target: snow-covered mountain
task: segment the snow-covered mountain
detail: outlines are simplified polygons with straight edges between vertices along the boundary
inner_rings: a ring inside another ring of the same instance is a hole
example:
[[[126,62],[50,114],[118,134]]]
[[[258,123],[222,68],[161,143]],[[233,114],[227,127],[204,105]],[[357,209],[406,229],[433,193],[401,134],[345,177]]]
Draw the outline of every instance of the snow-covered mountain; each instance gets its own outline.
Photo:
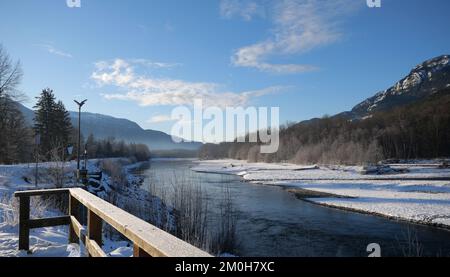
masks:
[[[83,112],[81,116],[81,125],[83,135],[87,137],[91,133],[98,139],[103,139],[111,137],[128,142],[141,143],[148,145],[151,150],[172,150],[176,149],[183,150],[198,150],[202,144],[198,142],[190,142],[174,143],[170,135],[163,132],[150,129],[146,130],[142,128],[136,123],[127,119],[116,118],[111,116],[93,113]],[[26,107],[19,104],[22,112],[29,126],[33,124],[34,112]],[[78,112],[70,112],[70,115],[73,126],[78,126]]]
[[[354,107],[350,113],[344,113],[355,118],[361,118],[377,111],[387,110],[394,107],[407,104],[425,98],[434,94],[437,92],[450,87],[450,55],[444,55],[426,61],[416,67],[404,78],[388,89],[380,92],[372,97],[367,99]]]

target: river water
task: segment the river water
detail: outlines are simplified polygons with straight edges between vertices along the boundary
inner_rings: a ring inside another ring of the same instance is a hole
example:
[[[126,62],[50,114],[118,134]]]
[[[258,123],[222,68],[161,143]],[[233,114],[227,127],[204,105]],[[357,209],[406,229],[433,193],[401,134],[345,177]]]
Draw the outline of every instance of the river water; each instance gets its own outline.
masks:
[[[369,254],[366,250],[368,244],[377,243],[381,246],[381,256],[406,256],[410,255],[431,256],[450,256],[450,231],[431,227],[390,220],[380,217],[339,210],[325,207],[299,200],[292,194],[278,187],[252,184],[242,181],[240,177],[228,175],[201,173],[193,172],[190,168],[195,165],[190,160],[153,160],[148,169],[142,169],[139,173],[144,176],[146,185],[152,184],[157,187],[168,186],[166,180],[181,176],[200,186],[204,193],[204,197],[208,202],[208,215],[211,220],[210,229],[217,221],[218,213],[217,204],[223,200],[224,188],[228,188],[231,194],[237,220],[237,226],[236,231],[238,243],[232,254],[243,256],[301,256],[306,257],[365,256]]]

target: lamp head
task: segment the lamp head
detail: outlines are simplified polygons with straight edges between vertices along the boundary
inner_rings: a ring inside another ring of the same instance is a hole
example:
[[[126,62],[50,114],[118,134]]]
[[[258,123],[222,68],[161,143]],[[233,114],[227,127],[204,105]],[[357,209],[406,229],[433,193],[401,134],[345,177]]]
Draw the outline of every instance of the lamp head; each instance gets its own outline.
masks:
[[[88,100],[87,99],[83,100],[84,101],[79,102],[76,100],[73,101],[81,108],[86,102]]]

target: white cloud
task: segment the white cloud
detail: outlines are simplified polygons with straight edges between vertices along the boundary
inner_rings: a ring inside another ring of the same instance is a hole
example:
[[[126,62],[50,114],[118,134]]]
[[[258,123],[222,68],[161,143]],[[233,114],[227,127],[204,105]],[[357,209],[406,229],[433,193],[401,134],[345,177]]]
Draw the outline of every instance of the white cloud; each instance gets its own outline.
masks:
[[[133,101],[142,106],[169,105],[192,105],[194,99],[202,99],[205,105],[211,105],[223,107],[232,106],[245,106],[252,99],[256,97],[280,91],[283,87],[276,86],[253,91],[240,92],[240,93],[235,92],[219,91],[219,85],[214,83],[202,82],[190,82],[182,80],[165,78],[156,78],[136,73],[136,67],[141,64],[132,60],[116,59],[112,61],[100,61],[95,64],[95,70],[90,77],[101,86],[114,86],[119,88],[125,92],[101,94],[106,99],[113,99]]]
[[[298,64],[279,64],[267,62],[270,57],[278,55],[287,56],[295,54],[302,54],[315,48],[333,43],[340,39],[342,34],[338,26],[341,18],[356,8],[361,3],[351,0],[335,0],[331,1],[311,0],[281,0],[274,2],[270,2],[271,10],[273,10],[272,18],[273,26],[270,37],[263,41],[238,49],[234,54],[232,58],[232,63],[236,66],[256,68],[263,71],[268,71],[278,73],[296,73],[309,71],[317,69],[315,66]]]
[[[47,51],[48,53],[63,57],[68,58],[73,58],[73,56],[69,53],[65,52],[54,47],[53,45],[49,44],[37,44],[35,45]]]
[[[231,19],[235,16],[241,17],[243,20],[250,21],[254,16],[265,17],[265,11],[264,6],[259,3],[255,1],[243,0],[222,0],[220,3],[220,13],[223,18]]]

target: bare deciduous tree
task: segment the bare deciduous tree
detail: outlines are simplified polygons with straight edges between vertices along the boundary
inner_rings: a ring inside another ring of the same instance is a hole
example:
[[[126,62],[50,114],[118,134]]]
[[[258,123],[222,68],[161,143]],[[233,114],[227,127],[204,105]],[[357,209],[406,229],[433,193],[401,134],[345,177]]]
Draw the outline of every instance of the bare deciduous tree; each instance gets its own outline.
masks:
[[[21,81],[23,74],[21,67],[20,60],[14,63],[6,51],[0,43],[0,97],[8,97],[15,100],[20,96],[20,94],[17,88]]]
[[[22,77],[22,72],[20,62],[13,63],[13,62],[7,53],[3,48],[0,44],[0,163],[12,163],[25,160],[28,146],[28,131],[25,125],[25,121],[17,102],[21,100],[21,94],[17,89]]]

